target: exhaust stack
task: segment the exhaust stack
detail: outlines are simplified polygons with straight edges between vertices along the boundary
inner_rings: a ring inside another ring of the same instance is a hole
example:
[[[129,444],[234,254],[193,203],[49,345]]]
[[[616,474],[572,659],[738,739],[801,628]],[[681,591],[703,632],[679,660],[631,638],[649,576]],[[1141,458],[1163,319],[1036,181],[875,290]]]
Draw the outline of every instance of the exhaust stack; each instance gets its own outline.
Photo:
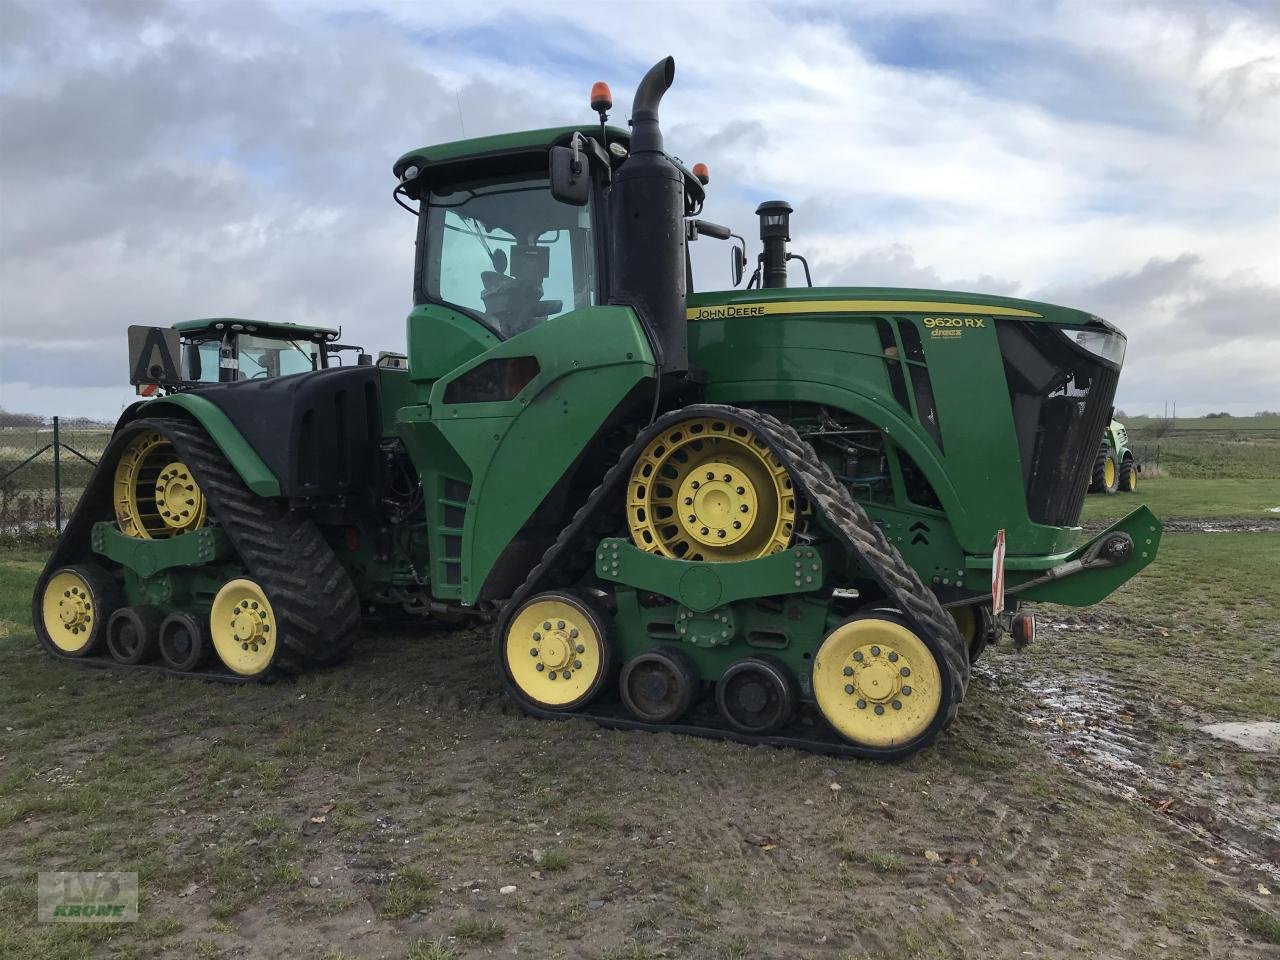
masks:
[[[611,227],[611,302],[628,304],[635,309],[648,335],[662,374],[680,373],[688,370],[688,341],[686,323],[685,191],[683,173],[665,156],[658,112],[660,101],[674,80],[675,58],[668,57],[651,67],[638,86],[632,105],[630,153],[613,178],[609,199]]]
[[[761,202],[756,212],[760,220],[760,233],[763,250],[761,257],[762,275],[761,284],[763,288],[785,288],[788,284],[787,268],[789,233],[789,216],[794,210],[788,202],[781,200]]]

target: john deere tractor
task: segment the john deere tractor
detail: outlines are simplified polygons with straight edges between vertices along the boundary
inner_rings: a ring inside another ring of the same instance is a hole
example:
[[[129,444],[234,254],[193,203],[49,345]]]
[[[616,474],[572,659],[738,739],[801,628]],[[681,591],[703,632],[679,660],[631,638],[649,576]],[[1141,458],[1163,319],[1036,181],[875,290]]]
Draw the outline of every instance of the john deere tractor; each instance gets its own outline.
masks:
[[[1113,494],[1120,491],[1136,493],[1141,467],[1129,446],[1126,427],[1117,420],[1110,418],[1097,453],[1091,477],[1090,492]]]
[[[700,219],[708,175],[665,152],[657,108],[675,73],[670,57],[650,69],[635,92],[629,131],[606,124],[611,98],[602,84],[592,94],[599,122],[423,147],[396,160],[394,198],[415,216],[417,251],[404,367],[359,365],[206,385],[135,404],[122,416],[100,466],[37,584],[32,612],[40,642],[57,658],[247,682],[339,661],[360,635],[362,616],[382,609],[490,628],[493,663],[510,698],[537,718],[586,717],[614,727],[673,731],[881,758],[902,757],[933,741],[952,719],[969,685],[971,660],[1003,629],[1026,641],[1034,629],[1024,601],[1087,605],[1102,599],[1155,558],[1162,527],[1144,506],[1085,543],[1076,524],[1123,360],[1126,338],[1105,320],[1061,306],[975,294],[910,289],[788,287],[790,206],[777,200],[761,204],[758,268],[746,288],[695,293],[687,247],[696,238],[731,239],[734,287],[744,274],[745,243],[728,228]]]

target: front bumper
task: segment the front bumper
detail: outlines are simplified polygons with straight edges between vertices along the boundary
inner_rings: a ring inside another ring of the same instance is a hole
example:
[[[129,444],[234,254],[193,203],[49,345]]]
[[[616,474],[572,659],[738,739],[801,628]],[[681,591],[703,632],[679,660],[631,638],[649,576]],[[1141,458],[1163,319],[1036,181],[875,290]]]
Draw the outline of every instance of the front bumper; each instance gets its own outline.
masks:
[[[1056,603],[1071,606],[1089,606],[1104,599],[1154,560],[1158,551],[1163,525],[1145,505],[1136,509],[1094,537],[1069,552],[1053,555],[1008,557],[1005,562],[1006,594],[1019,600]],[[966,568],[973,570],[992,569],[991,556],[972,556],[966,559]],[[1126,537],[1129,549],[1106,549],[1123,545]]]

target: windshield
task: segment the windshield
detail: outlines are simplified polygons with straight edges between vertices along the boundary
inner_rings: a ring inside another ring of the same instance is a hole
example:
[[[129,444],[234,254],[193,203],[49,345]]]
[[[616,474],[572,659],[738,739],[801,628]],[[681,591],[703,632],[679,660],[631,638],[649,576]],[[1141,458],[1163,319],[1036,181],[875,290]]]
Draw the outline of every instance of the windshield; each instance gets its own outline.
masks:
[[[241,333],[238,338],[239,379],[262,379],[312,371],[319,368],[318,347],[315,343],[263,338]]]
[[[212,383],[251,379],[264,379],[321,369],[320,346],[312,342],[265,338],[241,333],[235,335],[238,357],[235,367],[229,359],[224,366],[221,356],[222,339],[208,339],[186,343],[183,350],[182,377],[188,381]]]
[[[547,179],[530,179],[494,184],[457,185],[430,193],[428,209],[424,288],[429,298],[462,308],[478,317],[505,338],[572,310],[596,303],[595,261],[589,206],[575,207],[553,199]]]

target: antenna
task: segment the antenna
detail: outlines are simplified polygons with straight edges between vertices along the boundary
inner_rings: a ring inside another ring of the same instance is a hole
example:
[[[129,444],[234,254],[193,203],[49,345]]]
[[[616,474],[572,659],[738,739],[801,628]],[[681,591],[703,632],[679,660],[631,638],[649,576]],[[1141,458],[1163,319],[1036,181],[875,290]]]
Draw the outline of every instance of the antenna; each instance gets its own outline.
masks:
[[[455,100],[456,100],[458,116],[462,139],[466,139],[465,126],[460,99],[460,90],[455,87]]]

